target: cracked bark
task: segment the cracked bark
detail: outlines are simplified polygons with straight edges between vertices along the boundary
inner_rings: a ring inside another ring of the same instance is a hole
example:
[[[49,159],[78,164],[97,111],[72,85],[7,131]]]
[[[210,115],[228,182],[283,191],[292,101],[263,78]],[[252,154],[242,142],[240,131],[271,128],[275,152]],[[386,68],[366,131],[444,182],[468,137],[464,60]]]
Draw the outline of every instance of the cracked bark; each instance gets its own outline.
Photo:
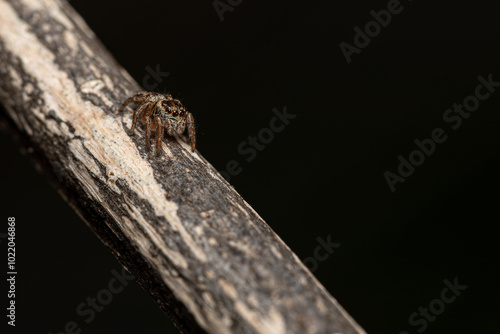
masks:
[[[0,0],[0,97],[12,129],[32,154],[36,162],[53,181],[61,194],[121,262],[138,280],[183,333],[365,333],[261,218],[198,152],[193,153],[181,138],[167,138],[163,144],[163,156],[155,157],[153,149],[146,150],[142,127],[131,137],[128,132],[131,124],[130,108],[125,118],[115,112],[122,101],[142,89],[112,57],[78,15],[66,2],[49,0]]]

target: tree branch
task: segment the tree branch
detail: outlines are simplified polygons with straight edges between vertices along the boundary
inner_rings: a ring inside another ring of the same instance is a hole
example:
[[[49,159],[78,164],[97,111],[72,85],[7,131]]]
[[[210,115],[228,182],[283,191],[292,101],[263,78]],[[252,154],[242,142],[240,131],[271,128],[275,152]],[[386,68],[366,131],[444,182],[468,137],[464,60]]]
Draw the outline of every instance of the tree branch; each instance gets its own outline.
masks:
[[[163,154],[156,157],[153,149],[146,150],[143,127],[130,136],[131,114],[129,108],[124,117],[116,111],[124,100],[141,89],[124,69],[120,67],[74,10],[64,1],[42,0],[0,0],[0,97],[13,128],[31,147],[38,163],[47,175],[52,176],[60,193],[120,261],[138,280],[182,332],[189,333],[302,333],[364,333],[283,242],[258,215],[198,152],[192,153],[183,139],[167,137],[162,146]]]

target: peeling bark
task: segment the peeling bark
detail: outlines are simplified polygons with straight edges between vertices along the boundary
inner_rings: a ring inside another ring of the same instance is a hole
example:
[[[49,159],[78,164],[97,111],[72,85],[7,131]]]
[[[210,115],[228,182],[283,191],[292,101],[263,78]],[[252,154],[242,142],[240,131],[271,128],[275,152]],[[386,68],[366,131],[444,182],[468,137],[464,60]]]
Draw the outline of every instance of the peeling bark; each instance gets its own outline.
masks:
[[[183,333],[365,333],[360,328],[262,219],[198,152],[192,153],[183,139],[167,137],[162,144],[163,155],[156,157],[153,149],[146,150],[143,127],[130,136],[131,113],[129,108],[124,117],[116,111],[124,100],[141,89],[125,70],[120,67],[78,15],[66,2],[49,0],[0,0],[0,97],[14,130],[24,139],[44,172],[53,178],[60,193],[169,316]]]

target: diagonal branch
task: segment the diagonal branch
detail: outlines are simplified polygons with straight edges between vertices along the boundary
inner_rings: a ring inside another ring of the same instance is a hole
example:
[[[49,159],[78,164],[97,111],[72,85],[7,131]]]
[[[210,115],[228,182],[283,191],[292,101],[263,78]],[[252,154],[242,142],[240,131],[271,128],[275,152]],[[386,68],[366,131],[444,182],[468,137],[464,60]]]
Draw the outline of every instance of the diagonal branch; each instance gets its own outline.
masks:
[[[75,11],[65,1],[43,0],[0,0],[0,98],[17,133],[28,142],[44,172],[55,180],[58,190],[121,262],[153,297],[181,331],[187,333],[233,333],[239,330],[249,333],[365,333],[359,327],[261,218],[198,152],[192,153],[188,144],[178,138],[167,137],[162,145],[163,155],[155,156],[154,150],[146,150],[143,129],[130,136],[131,111],[127,108],[123,118],[116,110],[125,99],[140,90],[139,86],[105,49]]]

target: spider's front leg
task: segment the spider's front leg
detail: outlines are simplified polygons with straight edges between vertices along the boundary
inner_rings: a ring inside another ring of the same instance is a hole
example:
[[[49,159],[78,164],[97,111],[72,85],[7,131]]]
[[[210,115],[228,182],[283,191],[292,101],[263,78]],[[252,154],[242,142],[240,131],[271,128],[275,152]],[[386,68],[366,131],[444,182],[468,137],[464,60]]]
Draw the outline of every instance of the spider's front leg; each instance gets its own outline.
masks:
[[[133,133],[135,128],[138,116],[139,116],[144,112],[146,112],[147,115],[149,113],[151,108],[153,104],[151,102],[147,102],[142,104],[134,111],[133,119],[133,123],[131,129],[131,133]]]
[[[154,118],[156,125],[156,132],[157,130],[156,137],[156,154],[159,155],[161,151],[161,147],[163,135],[163,124],[161,120],[160,116],[155,116]]]
[[[188,134],[188,143],[191,142],[192,151],[194,152],[195,151],[196,141],[196,134],[195,130],[194,119],[191,113],[187,111],[186,118]]]
[[[147,114],[145,114],[144,119],[145,126],[146,130],[146,139],[147,147],[149,150],[150,146],[151,128],[151,117]]]
[[[122,104],[118,110],[120,113],[129,103],[133,103],[140,104],[146,100],[149,93],[144,91],[142,92],[140,92],[133,96],[129,98]]]

